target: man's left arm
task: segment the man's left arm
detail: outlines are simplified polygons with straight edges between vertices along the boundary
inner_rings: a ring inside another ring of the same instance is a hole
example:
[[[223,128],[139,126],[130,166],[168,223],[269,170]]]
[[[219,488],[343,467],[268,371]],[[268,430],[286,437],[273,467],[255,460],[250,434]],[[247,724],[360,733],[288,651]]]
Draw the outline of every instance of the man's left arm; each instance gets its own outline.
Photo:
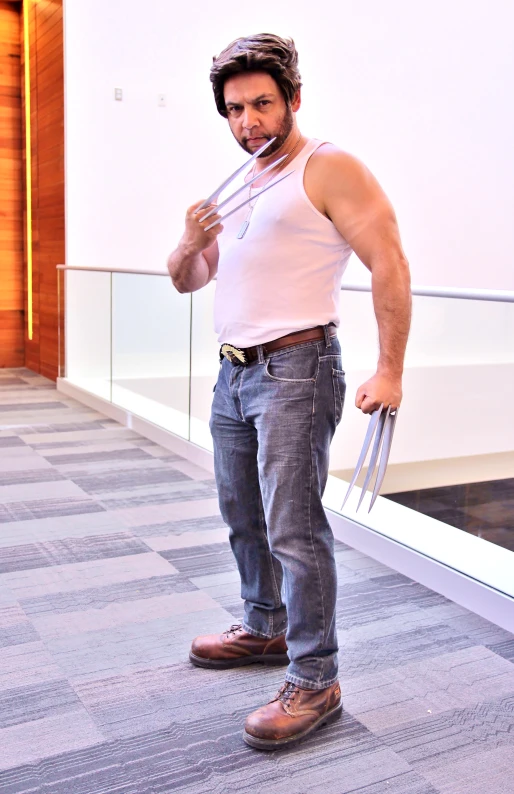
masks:
[[[411,299],[409,266],[401,245],[399,230],[393,208],[377,181],[365,166],[352,156],[334,149],[325,153],[324,163],[320,161],[318,175],[322,178],[325,212],[365,266],[371,271],[373,304],[378,325],[380,349],[376,373],[357,390],[356,406],[366,413],[371,413],[381,405],[398,407],[402,398],[402,379],[405,353],[411,318]]]

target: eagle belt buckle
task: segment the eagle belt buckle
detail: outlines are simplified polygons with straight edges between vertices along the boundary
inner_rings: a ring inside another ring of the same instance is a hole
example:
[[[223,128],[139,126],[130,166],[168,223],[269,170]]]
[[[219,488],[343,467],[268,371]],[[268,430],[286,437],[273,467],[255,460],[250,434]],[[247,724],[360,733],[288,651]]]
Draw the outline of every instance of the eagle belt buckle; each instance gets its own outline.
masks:
[[[220,361],[222,356],[226,358],[234,365],[241,365],[246,366],[249,362],[245,351],[225,342],[221,347],[220,352]]]

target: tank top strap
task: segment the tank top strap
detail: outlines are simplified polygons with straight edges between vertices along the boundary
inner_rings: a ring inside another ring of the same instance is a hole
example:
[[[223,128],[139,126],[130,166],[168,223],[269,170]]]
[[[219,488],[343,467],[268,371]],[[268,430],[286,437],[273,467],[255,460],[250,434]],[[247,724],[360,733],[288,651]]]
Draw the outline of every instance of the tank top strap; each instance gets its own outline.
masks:
[[[291,162],[292,166],[294,163],[295,170],[304,170],[307,163],[310,158],[318,148],[326,142],[320,139],[310,138],[300,152],[295,156]]]

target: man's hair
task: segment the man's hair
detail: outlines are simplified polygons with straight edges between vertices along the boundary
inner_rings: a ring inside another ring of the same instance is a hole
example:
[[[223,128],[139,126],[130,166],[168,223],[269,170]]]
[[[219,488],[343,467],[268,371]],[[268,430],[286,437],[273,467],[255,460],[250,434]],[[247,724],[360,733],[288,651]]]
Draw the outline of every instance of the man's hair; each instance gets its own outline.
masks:
[[[224,85],[227,79],[239,73],[260,71],[268,73],[278,85],[287,104],[291,104],[296,93],[302,87],[301,78],[298,68],[298,55],[293,39],[285,39],[273,34],[262,33],[250,36],[238,38],[226,47],[218,56],[213,58],[213,65],[210,71],[210,79],[212,84],[217,110],[223,117],[227,118],[227,111],[224,98]]]

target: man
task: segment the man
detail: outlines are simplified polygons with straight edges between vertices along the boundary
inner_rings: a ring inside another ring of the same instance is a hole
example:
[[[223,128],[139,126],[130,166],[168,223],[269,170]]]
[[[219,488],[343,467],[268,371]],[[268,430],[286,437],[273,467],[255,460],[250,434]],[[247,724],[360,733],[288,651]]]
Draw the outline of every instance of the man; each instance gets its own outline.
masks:
[[[303,137],[298,128],[296,114],[301,104],[301,83],[294,42],[269,34],[261,34],[233,41],[213,62],[211,77],[217,109],[227,119],[232,134],[245,151],[253,155],[266,141],[276,138],[242,180],[242,184],[284,155],[288,158],[242,193],[245,198],[288,170],[294,173],[214,228],[205,228],[221,217],[217,212],[203,222],[198,201],[187,211],[184,235],[167,263],[174,285],[180,293],[201,289],[217,275],[215,325],[224,354],[214,396],[211,423],[220,511],[230,530],[230,540],[241,577],[244,621],[221,634],[195,638],[189,659],[197,666],[224,669],[250,663],[288,664],[284,685],[273,700],[247,717],[243,737],[252,747],[269,750],[290,746],[341,715],[341,696],[337,678],[336,585],[333,538],[321,501],[328,473],[329,446],[342,412],[345,388],[337,331],[340,281],[352,250],[372,273],[373,302],[379,329],[380,351],[376,374],[358,389],[355,405],[368,415],[382,404],[397,408],[401,402],[403,363],[410,321],[410,289],[409,272],[392,206],[364,164],[329,143]]]

